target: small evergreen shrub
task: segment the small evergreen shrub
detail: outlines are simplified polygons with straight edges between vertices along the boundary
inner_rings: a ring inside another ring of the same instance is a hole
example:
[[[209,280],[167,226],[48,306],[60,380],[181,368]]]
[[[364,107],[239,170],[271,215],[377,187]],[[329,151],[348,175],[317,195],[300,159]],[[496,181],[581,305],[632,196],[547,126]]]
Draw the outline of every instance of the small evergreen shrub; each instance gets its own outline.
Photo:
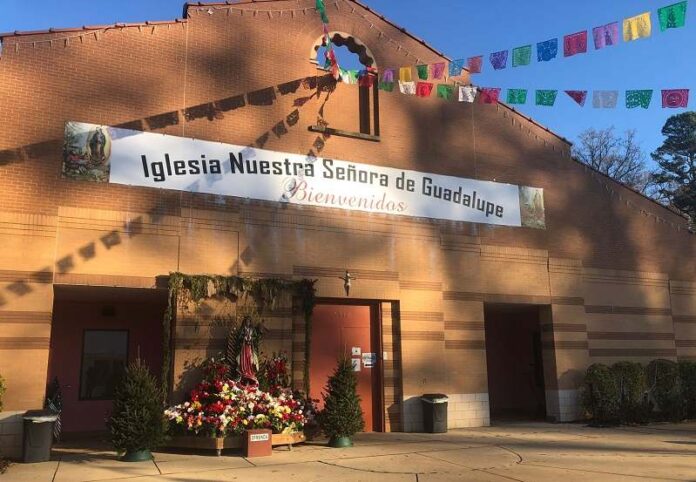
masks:
[[[684,410],[685,406],[680,377],[678,364],[672,361],[663,359],[657,359],[649,363],[646,370],[647,384],[650,391],[651,395],[657,406],[658,412],[661,419],[671,421],[678,421],[684,419]]]
[[[135,452],[155,449],[164,442],[166,426],[162,403],[163,397],[155,379],[150,373],[147,367],[138,359],[128,366],[119,384],[115,387],[113,409],[108,425],[110,432],[112,444],[118,452]]]
[[[615,363],[611,368],[618,390],[618,418],[621,423],[646,423],[649,419],[651,408],[647,394],[647,390],[644,367],[639,363],[625,361]]]
[[[3,396],[6,390],[5,382],[4,378],[0,375],[0,411],[4,410],[3,409]]]
[[[323,395],[324,401],[324,408],[319,415],[319,423],[325,434],[333,439],[343,437],[350,437],[364,429],[363,414],[360,405],[360,398],[357,393],[357,380],[350,359],[343,357],[339,360],[335,372],[328,380],[326,391]]]
[[[617,423],[620,406],[620,399],[619,388],[614,373],[611,368],[603,364],[594,364],[587,368],[585,379],[585,383],[583,395],[583,405],[585,410],[592,420],[592,423],[599,425],[608,425]]]
[[[681,361],[679,364],[679,370],[682,386],[682,390],[685,406],[686,417],[691,419],[696,418],[696,362],[690,361]]]

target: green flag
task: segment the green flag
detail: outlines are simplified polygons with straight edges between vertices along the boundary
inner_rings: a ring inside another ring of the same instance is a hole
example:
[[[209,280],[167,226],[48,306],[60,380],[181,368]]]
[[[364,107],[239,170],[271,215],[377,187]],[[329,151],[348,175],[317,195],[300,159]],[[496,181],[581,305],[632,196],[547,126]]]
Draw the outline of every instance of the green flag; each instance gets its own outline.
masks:
[[[653,94],[653,90],[627,90],[626,93],[626,107],[630,109],[641,107],[645,109],[649,108]]]
[[[454,86],[447,84],[439,84],[437,87],[437,97],[444,99],[449,101],[453,99],[454,95]]]
[[[659,18],[661,31],[664,31],[668,29],[684,27],[685,23],[687,7],[687,0],[679,3],[668,6],[658,9],[658,16]]]
[[[328,24],[329,20],[326,11],[324,0],[316,0],[316,9],[319,13],[324,24]]]
[[[529,65],[531,61],[532,51],[532,45],[528,45],[513,49],[512,56],[512,67],[524,66]]]
[[[428,65],[417,65],[416,67],[419,79],[423,80],[427,80],[428,79],[429,71]]]
[[[394,82],[382,82],[384,81],[380,82],[378,88],[381,90],[388,92],[392,92],[394,88]]]
[[[536,90],[536,105],[541,106],[554,106],[557,95],[558,90]]]
[[[527,89],[508,89],[507,96],[507,103],[512,105],[513,104],[526,104],[527,100]]]

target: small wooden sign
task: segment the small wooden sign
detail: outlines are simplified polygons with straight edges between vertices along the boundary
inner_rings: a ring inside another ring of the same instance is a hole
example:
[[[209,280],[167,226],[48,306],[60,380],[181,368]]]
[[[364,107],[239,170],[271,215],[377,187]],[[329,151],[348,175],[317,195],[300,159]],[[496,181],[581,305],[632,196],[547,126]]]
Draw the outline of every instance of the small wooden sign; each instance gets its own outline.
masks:
[[[249,430],[245,432],[243,448],[244,456],[248,458],[270,456],[272,455],[272,430],[256,429],[254,430]]]

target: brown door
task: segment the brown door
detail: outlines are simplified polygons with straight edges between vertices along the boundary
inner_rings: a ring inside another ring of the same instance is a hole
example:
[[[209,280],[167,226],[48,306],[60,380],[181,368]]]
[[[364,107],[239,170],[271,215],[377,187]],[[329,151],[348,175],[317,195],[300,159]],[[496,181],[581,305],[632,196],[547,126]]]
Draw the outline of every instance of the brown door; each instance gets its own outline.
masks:
[[[361,399],[366,431],[381,431],[381,364],[379,334],[375,329],[375,308],[370,306],[327,304],[318,304],[314,310],[312,325],[312,337],[310,359],[310,393],[312,398],[320,400],[320,408],[323,408],[323,399],[321,395],[325,390],[328,378],[334,372],[339,356],[344,355],[353,360],[358,381],[358,393]],[[374,354],[375,364],[363,358],[363,354]]]

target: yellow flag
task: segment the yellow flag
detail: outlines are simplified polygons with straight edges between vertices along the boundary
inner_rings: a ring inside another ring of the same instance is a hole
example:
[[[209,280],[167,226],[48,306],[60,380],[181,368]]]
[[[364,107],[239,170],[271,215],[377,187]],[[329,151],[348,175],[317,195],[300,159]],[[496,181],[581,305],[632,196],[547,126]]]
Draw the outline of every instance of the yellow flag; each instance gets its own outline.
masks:
[[[649,37],[651,34],[651,21],[650,12],[647,12],[640,15],[625,19],[623,25],[623,36],[625,42],[632,41],[640,38]]]
[[[402,82],[411,82],[412,80],[412,71],[411,67],[401,67],[399,73],[399,80]]]

